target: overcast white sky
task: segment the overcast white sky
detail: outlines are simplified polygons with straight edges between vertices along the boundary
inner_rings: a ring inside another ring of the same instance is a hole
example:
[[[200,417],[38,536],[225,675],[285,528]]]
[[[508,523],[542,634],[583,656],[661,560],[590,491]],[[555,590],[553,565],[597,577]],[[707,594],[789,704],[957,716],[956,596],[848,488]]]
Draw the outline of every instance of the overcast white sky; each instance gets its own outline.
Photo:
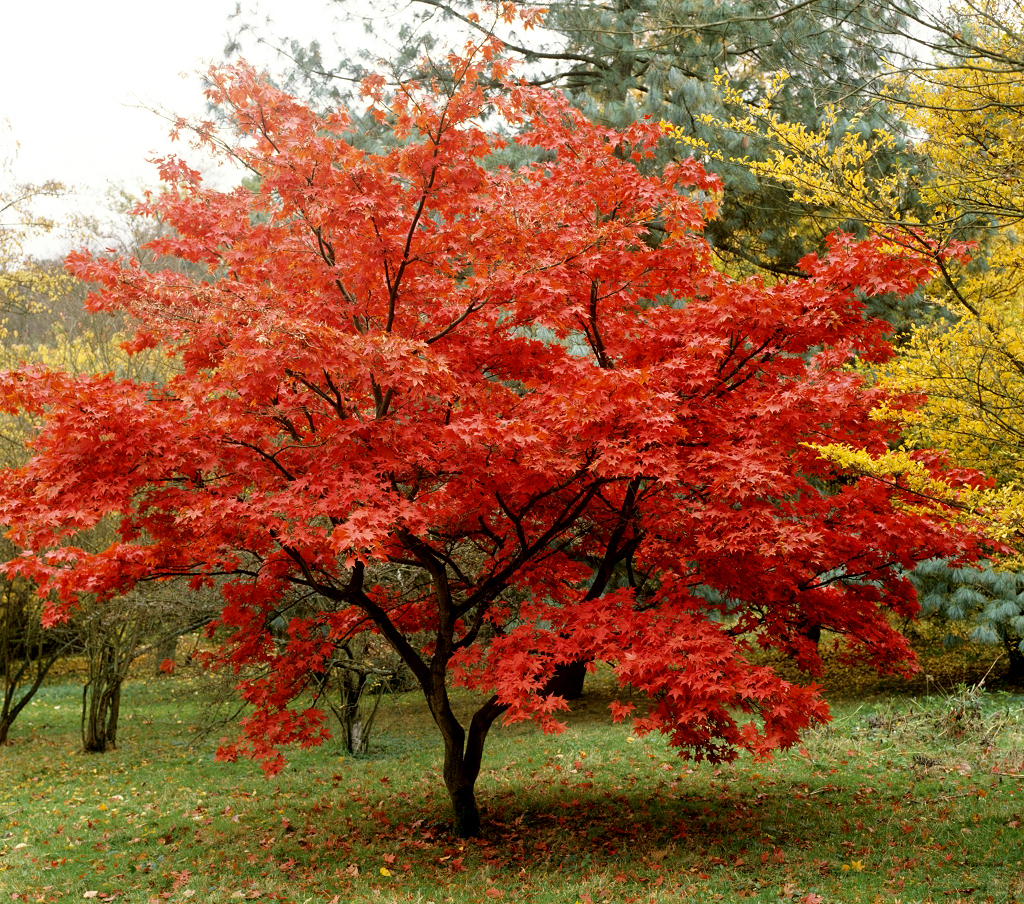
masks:
[[[0,121],[10,121],[9,136],[0,129],[0,157],[6,156],[12,136],[20,145],[14,177],[17,182],[56,179],[80,190],[82,205],[112,182],[136,186],[155,183],[155,168],[145,161],[174,151],[194,160],[184,143],[172,145],[168,137],[169,125],[145,107],[160,107],[176,114],[201,114],[204,100],[197,72],[222,59],[237,0],[175,0],[169,3],[121,0],[0,0]],[[276,21],[278,34],[306,38],[322,37],[329,47],[334,19],[327,0],[260,0],[259,13]],[[248,51],[251,60],[267,66],[272,57]]]
[[[14,141],[19,146],[12,173],[0,165],[0,190],[10,183],[61,181],[70,191],[57,206],[39,201],[35,209],[54,218],[72,214],[101,215],[109,186],[124,187],[135,195],[157,183],[157,169],[148,161],[175,152],[201,171],[215,187],[228,187],[238,176],[231,172],[216,174],[184,140],[173,144],[168,136],[172,125],[153,110],[181,116],[202,116],[206,113],[200,74],[222,59],[228,38],[238,32],[238,22],[230,20],[239,0],[0,0],[0,162],[11,157]],[[410,6],[402,0],[383,5],[387,13],[374,12],[369,0],[347,0],[343,8],[330,0],[240,0],[247,22],[261,23],[261,35],[320,41],[326,55],[341,43],[351,55],[369,41],[362,22],[342,22],[342,8],[356,15],[372,15],[381,36],[379,51],[385,57]],[[58,232],[29,244],[28,251],[39,257],[61,256],[81,240]],[[249,39],[242,44],[245,58],[273,73],[285,67],[279,55]]]
[[[139,105],[164,107],[176,113],[201,112],[204,100],[196,73],[222,58],[237,0],[174,0],[168,4],[130,0],[36,0],[3,0],[0,21],[3,43],[0,60],[0,119],[8,119],[21,146],[19,168],[24,179],[57,178],[67,182],[97,184],[109,179],[146,176],[151,172],[144,158],[168,151],[167,124]],[[310,37],[329,36],[333,24],[328,0],[262,0],[259,13],[274,18],[282,34]]]

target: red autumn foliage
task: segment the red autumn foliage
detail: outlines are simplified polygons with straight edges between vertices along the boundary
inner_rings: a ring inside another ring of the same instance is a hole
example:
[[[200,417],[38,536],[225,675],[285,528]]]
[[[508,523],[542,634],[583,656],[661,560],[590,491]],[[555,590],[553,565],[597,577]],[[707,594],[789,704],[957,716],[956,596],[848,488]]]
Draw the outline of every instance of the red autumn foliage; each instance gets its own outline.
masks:
[[[914,614],[917,603],[900,570],[926,557],[971,554],[972,538],[907,506],[901,490],[883,481],[840,475],[807,444],[833,441],[879,452],[898,439],[894,426],[870,415],[886,395],[848,365],[889,356],[887,326],[864,316],[865,295],[911,292],[930,272],[921,259],[896,255],[883,240],[833,239],[827,257],[805,260],[806,278],[770,285],[720,274],[702,234],[720,184],[691,159],[647,175],[660,128],[645,122],[618,133],[590,123],[557,95],[515,83],[491,45],[442,65],[446,77],[386,96],[379,80],[365,89],[393,142],[377,153],[359,147],[343,110],[321,117],[241,66],[212,72],[212,99],[233,112],[240,140],[228,151],[259,177],[258,187],[214,192],[178,159],[162,161],[161,176],[172,187],[140,208],[174,228],[152,250],[209,266],[206,280],[81,253],[69,257],[71,272],[98,285],[92,308],[124,313],[137,325],[128,347],[164,346],[178,366],[166,383],[150,384],[29,367],[0,376],[0,404],[44,417],[29,464],[2,477],[0,516],[25,554],[7,567],[53,593],[56,620],[83,594],[115,594],[146,580],[182,575],[221,588],[223,663],[274,667],[240,686],[253,707],[240,748],[277,766],[281,744],[316,744],[327,735],[321,711],[291,707],[311,672],[329,660],[336,642],[361,629],[379,632],[400,654],[422,688],[445,743],[445,779],[463,835],[480,828],[473,791],[487,730],[496,718],[536,720],[551,730],[566,703],[548,685],[556,667],[581,659],[611,662],[621,682],[649,695],[635,728],[664,731],[683,753],[718,760],[792,745],[803,728],[829,718],[818,687],[790,684],[751,656],[759,646],[790,652],[812,674],[820,664],[808,626],[840,631],[881,669],[901,669],[913,656],[886,616]],[[512,170],[493,162],[504,141],[481,125],[483,114],[500,115],[535,160]],[[447,694],[451,679],[489,694],[467,727],[455,718]],[[75,547],[76,534],[112,514],[120,520],[117,540],[98,553]],[[272,642],[270,624],[297,593],[319,601],[291,616],[284,644]]]

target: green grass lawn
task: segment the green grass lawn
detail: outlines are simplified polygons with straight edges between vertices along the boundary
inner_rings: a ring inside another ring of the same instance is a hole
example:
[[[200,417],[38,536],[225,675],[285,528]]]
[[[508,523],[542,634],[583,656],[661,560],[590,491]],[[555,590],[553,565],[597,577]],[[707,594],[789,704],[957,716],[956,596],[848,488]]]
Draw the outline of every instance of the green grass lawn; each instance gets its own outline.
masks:
[[[478,790],[487,830],[484,839],[464,842],[448,834],[448,803],[440,777],[437,736],[415,694],[386,697],[379,715],[373,754],[346,758],[336,746],[292,753],[285,772],[268,780],[253,763],[219,764],[213,756],[222,729],[211,730],[210,685],[194,676],[128,684],[117,750],[101,756],[77,753],[80,687],[73,683],[46,686],[14,728],[14,743],[0,752],[0,901],[238,902],[539,902],[782,902],[891,904],[1024,901],[1024,698],[1005,693],[965,696],[966,709],[958,721],[953,702],[940,694],[910,698],[858,695],[836,701],[834,724],[807,736],[805,750],[782,755],[774,762],[695,767],[678,759],[660,737],[638,738],[606,719],[611,692],[600,676],[590,678],[586,698],[563,735],[543,735],[524,725],[493,730]]]

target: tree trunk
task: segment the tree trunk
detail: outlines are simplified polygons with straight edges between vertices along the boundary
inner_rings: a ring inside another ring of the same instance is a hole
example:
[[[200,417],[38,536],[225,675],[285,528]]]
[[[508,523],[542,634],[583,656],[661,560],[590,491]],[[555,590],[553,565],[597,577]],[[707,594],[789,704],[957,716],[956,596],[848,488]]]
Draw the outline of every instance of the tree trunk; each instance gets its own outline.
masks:
[[[342,669],[338,682],[342,696],[341,716],[347,751],[353,754],[364,753],[364,736],[360,705],[367,678],[364,673],[353,670]]]
[[[130,595],[122,599],[127,609],[97,608],[86,615],[83,627],[86,637],[86,650],[89,662],[89,675],[83,690],[83,703],[81,733],[84,751],[102,753],[116,746],[121,692],[136,653],[145,617],[145,613],[138,601]]]
[[[475,783],[479,775],[486,736],[492,723],[507,707],[499,704],[496,697],[491,697],[474,715],[467,733],[452,712],[443,685],[438,704],[431,709],[443,737],[445,748],[443,775],[453,808],[455,834],[462,838],[478,837],[481,833],[481,819],[475,796]]]
[[[582,697],[587,670],[588,660],[578,660],[573,662],[557,665],[554,670],[544,689],[543,694],[552,694],[560,696],[567,701],[575,701]]]
[[[46,658],[36,661],[34,675],[18,700],[14,699],[16,690],[29,668],[30,663],[24,662],[16,672],[8,671],[2,706],[0,710],[0,746],[7,744],[10,727],[19,715],[41,687],[50,669],[57,660],[59,653],[53,653]],[[59,652],[63,652],[67,645],[59,647]]]
[[[3,704],[0,710],[0,746],[4,746],[8,743],[9,729],[27,700],[30,699],[41,682],[37,682],[23,700],[20,705],[14,704],[14,696],[17,685],[27,667],[27,663],[23,663],[14,676],[8,674],[5,686]]]
[[[444,781],[452,803],[454,819],[454,833],[461,838],[478,837],[481,833],[481,819],[475,796],[475,783],[479,775],[484,736],[475,738],[472,726],[469,735],[469,743],[463,746],[463,738],[467,735],[460,725],[455,721],[456,731],[449,733],[442,725],[442,733],[445,743],[445,758],[443,772]],[[474,756],[474,748],[479,752]]]
[[[95,682],[90,682],[83,689],[82,737],[83,749],[87,752],[102,753],[115,748],[122,683],[118,678],[106,682],[102,677]]]
[[[820,645],[822,626],[816,623],[806,623],[800,632],[817,647]]]
[[[478,837],[481,833],[481,822],[480,815],[475,798],[475,776],[471,778],[454,772],[450,778],[446,767],[445,774],[445,781],[452,802],[454,818],[454,833],[461,838],[469,838]]]
[[[75,639],[75,634],[67,629],[46,629],[42,627],[41,613],[33,590],[19,581],[0,581],[0,675],[2,703],[0,707],[0,746],[8,743],[10,727],[41,687],[51,667],[69,650]]]
[[[1019,648],[1020,640],[1015,637],[1004,637],[1003,641],[1008,657],[1008,668],[1005,680],[1016,686],[1024,686],[1024,655]]]
[[[122,682],[119,679],[111,688],[108,697],[108,714],[106,728],[106,740],[110,749],[116,748],[117,734],[122,686]]]
[[[347,750],[352,754],[368,753],[373,722],[385,687],[382,681],[370,682],[371,675],[380,672],[366,665],[367,653],[365,643],[358,658],[354,656],[350,644],[339,644],[335,660],[320,672],[312,672],[311,680],[318,692],[339,721]],[[336,688],[340,699],[340,705],[336,705],[331,698],[332,691]],[[367,699],[367,694],[373,694],[372,705]]]
[[[479,811],[475,799],[475,782],[479,772],[479,759],[475,764],[467,759],[465,745],[466,732],[446,704],[444,713],[435,713],[435,720],[440,728],[444,743],[445,751],[443,778],[452,803],[454,819],[454,831],[457,836],[463,838],[477,837],[480,833],[481,824]]]

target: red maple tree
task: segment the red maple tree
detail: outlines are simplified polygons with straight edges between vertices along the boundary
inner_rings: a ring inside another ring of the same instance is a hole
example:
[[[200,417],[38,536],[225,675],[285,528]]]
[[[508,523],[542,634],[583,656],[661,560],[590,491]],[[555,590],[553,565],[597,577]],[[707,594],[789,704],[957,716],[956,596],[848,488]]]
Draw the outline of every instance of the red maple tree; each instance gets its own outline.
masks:
[[[900,572],[924,557],[970,553],[971,538],[913,508],[897,484],[840,474],[810,446],[825,441],[880,451],[898,439],[894,425],[871,416],[885,394],[848,365],[888,356],[887,325],[864,317],[864,296],[913,290],[929,273],[921,260],[897,256],[880,240],[834,239],[827,257],[805,260],[806,278],[776,284],[727,278],[716,268],[701,228],[714,211],[719,182],[691,159],[649,175],[660,128],[643,122],[621,133],[590,123],[555,93],[516,84],[491,45],[465,57],[451,56],[430,80],[387,96],[379,79],[364,89],[390,141],[377,153],[356,146],[345,111],[321,117],[242,66],[212,72],[212,99],[233,112],[239,139],[226,151],[257,175],[256,186],[214,192],[177,158],[161,162],[168,190],[140,207],[173,227],[152,249],[209,267],[205,280],[80,253],[68,258],[72,272],[98,285],[92,308],[124,313],[135,325],[130,348],[165,347],[177,369],[165,383],[151,384],[30,367],[0,376],[1,404],[43,418],[30,463],[1,477],[0,516],[24,554],[6,569],[37,581],[59,619],[81,594],[112,595],[145,581],[183,575],[221,589],[223,662],[274,664],[264,676],[240,684],[253,709],[239,747],[277,767],[283,743],[319,743],[327,734],[322,712],[294,706],[311,672],[328,664],[336,644],[356,631],[379,631],[416,676],[444,742],[444,775],[460,835],[480,831],[474,787],[488,730],[498,716],[556,727],[555,669],[578,660],[603,661],[651,702],[635,728],[667,732],[673,744],[696,758],[727,759],[744,749],[765,756],[829,716],[818,687],[785,681],[753,655],[761,647],[786,651],[812,673],[820,664],[809,626],[838,631],[879,668],[899,668],[913,656],[886,616],[915,612],[914,592]],[[505,141],[481,123],[499,115],[532,161],[514,168],[497,165]],[[115,515],[118,539],[98,553],[76,547],[75,534]],[[468,726],[459,722],[448,698],[452,680],[485,693]],[[297,592],[320,602],[291,614],[283,650],[271,640],[270,626]]]

